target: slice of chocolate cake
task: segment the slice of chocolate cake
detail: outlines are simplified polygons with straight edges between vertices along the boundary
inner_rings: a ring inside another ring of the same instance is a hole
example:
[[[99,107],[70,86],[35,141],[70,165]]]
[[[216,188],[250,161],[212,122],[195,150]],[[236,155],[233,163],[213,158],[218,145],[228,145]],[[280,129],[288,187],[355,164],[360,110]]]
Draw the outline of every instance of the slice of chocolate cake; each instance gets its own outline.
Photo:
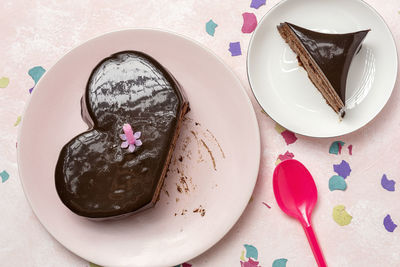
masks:
[[[277,26],[279,32],[282,37],[290,47],[297,55],[298,62],[307,72],[309,78],[325,99],[329,106],[342,117],[345,115],[345,104],[346,84],[348,73],[353,57],[359,51],[362,42],[370,30],[366,30],[352,33],[340,34],[328,34],[313,31],[285,22]]]
[[[184,116],[188,109],[188,103],[179,85],[172,75],[154,59],[143,53],[131,51],[125,51],[113,55],[105,59],[96,66],[89,79],[81,104],[83,120],[88,124],[89,130],[75,137],[61,149],[55,171],[55,183],[58,194],[63,203],[72,211],[81,216],[100,219],[121,217],[154,205],[158,199],[178,135],[180,126]]]

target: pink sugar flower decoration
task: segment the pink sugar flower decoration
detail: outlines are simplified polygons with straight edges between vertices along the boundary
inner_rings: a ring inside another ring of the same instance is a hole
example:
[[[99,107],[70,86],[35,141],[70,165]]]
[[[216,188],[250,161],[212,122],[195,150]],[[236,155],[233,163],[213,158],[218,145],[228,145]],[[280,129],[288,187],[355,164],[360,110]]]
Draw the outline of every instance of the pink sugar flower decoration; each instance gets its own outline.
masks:
[[[123,130],[124,134],[121,134],[120,137],[123,141],[121,144],[121,148],[128,148],[129,152],[134,152],[136,147],[138,147],[142,145],[142,141],[138,139],[141,137],[141,132],[133,132],[132,128],[130,124],[124,124],[123,126]]]

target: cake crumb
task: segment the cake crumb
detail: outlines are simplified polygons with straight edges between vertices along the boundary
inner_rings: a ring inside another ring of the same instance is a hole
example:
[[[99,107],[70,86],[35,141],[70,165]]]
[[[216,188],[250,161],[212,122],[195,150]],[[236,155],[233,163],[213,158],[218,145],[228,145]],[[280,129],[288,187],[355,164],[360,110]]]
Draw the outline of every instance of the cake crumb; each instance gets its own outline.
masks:
[[[179,202],[179,198],[176,198],[176,202]]]
[[[198,213],[203,217],[205,216],[206,212],[206,211],[202,206],[201,204],[199,207],[199,208],[194,209],[193,212],[194,213]]]
[[[183,209],[181,213],[181,215],[185,215],[187,213],[187,209]]]
[[[181,156],[180,155],[178,159],[181,163],[183,161],[183,157]]]
[[[169,197],[170,196],[168,191],[166,189],[165,191],[166,195]]]
[[[177,191],[180,193],[182,193],[182,189],[177,183]]]
[[[174,213],[174,216],[177,216],[177,213]]]

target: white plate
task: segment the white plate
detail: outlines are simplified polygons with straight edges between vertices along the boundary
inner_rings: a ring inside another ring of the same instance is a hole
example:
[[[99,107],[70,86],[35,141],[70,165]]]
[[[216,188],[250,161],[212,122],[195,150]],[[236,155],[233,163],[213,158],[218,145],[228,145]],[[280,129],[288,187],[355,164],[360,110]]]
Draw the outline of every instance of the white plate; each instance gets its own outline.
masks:
[[[358,0],[287,0],[281,2],[269,11],[260,22],[252,37],[249,47],[247,60],[248,76],[254,95],[262,107],[272,119],[291,131],[304,135],[316,137],[330,137],[342,135],[355,131],[371,121],[382,109],[391,95],[396,80],[397,70],[397,54],[394,40],[386,24],[376,11],[362,1]],[[349,108],[344,119],[340,121],[337,114],[328,106],[322,96],[312,84],[303,68],[299,67],[295,55],[279,34],[276,28],[278,24],[286,21],[310,29],[330,33],[345,33],[367,29],[371,29],[364,41],[363,46],[359,54],[354,57],[350,70],[347,82],[346,105]]]
[[[197,256],[209,248],[222,238],[240,217],[250,198],[257,178],[260,155],[260,140],[258,126],[254,111],[248,97],[239,81],[230,69],[212,53],[195,42],[181,36],[162,31],[137,29],[114,32],[93,39],[72,50],[56,63],[41,79],[34,91],[23,118],[18,140],[18,161],[20,176],[26,196],[38,218],[44,226],[57,240],[71,251],[92,262],[106,266],[174,266]],[[54,179],[55,165],[62,146],[72,138],[87,128],[80,115],[80,100],[92,69],[104,58],[122,50],[137,50],[147,53],[156,59],[172,73],[185,89],[192,110],[186,115],[193,120],[186,120],[180,135],[160,199],[155,207],[119,221],[96,222],[77,216],[64,206],[56,193]],[[215,171],[210,155],[202,142],[210,149],[216,162]],[[188,193],[180,180],[180,176],[185,177]],[[201,211],[193,212],[202,205],[206,213],[201,216]],[[178,185],[182,188],[183,193],[177,192]],[[191,131],[197,135],[197,142]]]

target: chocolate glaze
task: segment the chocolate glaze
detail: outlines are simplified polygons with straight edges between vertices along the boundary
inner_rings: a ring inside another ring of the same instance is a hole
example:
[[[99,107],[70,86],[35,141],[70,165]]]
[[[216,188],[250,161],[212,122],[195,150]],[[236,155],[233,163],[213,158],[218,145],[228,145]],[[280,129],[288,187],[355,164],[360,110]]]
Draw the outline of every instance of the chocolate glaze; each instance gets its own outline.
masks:
[[[178,134],[178,128],[188,105],[175,79],[156,61],[147,55],[139,52],[125,51],[113,55],[100,62],[93,71],[89,79],[84,96],[81,101],[82,109],[82,118],[89,125],[89,130],[75,137],[62,148],[56,167],[55,174],[56,188],[60,198],[65,205],[78,215],[93,218],[103,218],[116,217],[136,211],[144,207],[153,205],[161,187],[175,141]],[[135,132],[140,131],[143,144],[132,153],[120,147],[122,141],[119,136],[122,132],[123,123],[129,123]]]
[[[370,30],[367,30],[343,34],[329,34],[312,31],[287,22],[286,22],[298,38],[304,47],[320,68],[335,90],[343,102],[344,104],[345,102],[346,85],[348,73],[353,57],[359,51],[362,42]]]

